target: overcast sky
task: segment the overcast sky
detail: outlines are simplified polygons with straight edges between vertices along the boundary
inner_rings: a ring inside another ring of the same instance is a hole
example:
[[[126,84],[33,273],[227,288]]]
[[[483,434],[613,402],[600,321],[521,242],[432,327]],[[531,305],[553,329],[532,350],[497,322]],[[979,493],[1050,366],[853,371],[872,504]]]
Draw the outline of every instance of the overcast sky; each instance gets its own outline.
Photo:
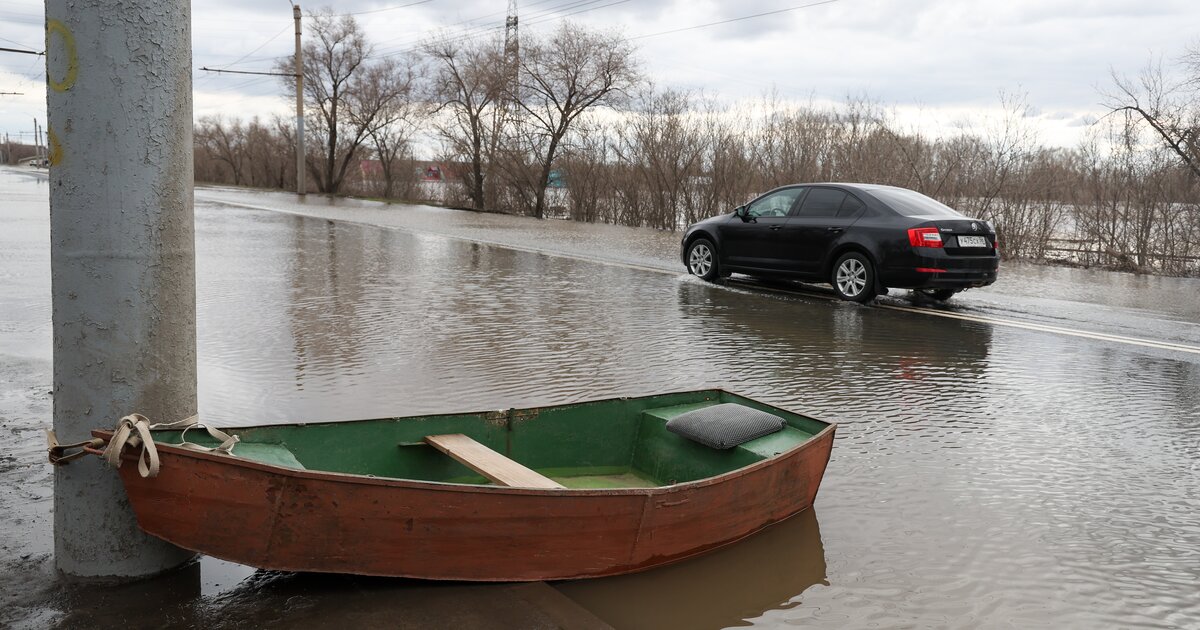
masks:
[[[798,0],[518,0],[522,33],[546,31],[567,18],[596,28],[615,29],[634,39],[647,76],[661,86],[697,89],[726,100],[754,99],[773,89],[783,98],[824,103],[864,95],[894,109],[902,122],[935,131],[963,124],[981,124],[997,112],[1001,93],[1025,94],[1044,143],[1059,146],[1074,146],[1089,121],[1103,113],[1098,89],[1110,84],[1109,71],[1135,75],[1154,56],[1174,61],[1200,34],[1200,0],[835,0],[814,6],[701,28],[689,27],[815,3]],[[208,74],[200,66],[269,71],[274,58],[293,51],[291,11],[289,0],[195,0],[193,4],[194,114],[288,115],[293,104],[284,98],[277,78]],[[367,12],[358,16],[378,54],[401,54],[439,29],[482,36],[503,28],[507,0],[346,0],[336,3],[336,12]],[[0,132],[30,140],[35,117],[45,124],[44,58],[0,52],[0,92],[24,92],[22,96],[0,95]],[[0,7],[0,47],[43,49],[43,3],[39,0],[4,0]],[[306,12],[326,5],[301,5]]]

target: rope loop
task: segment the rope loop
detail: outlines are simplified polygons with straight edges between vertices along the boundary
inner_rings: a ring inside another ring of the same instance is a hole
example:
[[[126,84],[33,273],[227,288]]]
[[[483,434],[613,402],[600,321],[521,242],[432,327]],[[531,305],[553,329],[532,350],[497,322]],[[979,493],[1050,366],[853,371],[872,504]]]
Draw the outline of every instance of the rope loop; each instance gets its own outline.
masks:
[[[46,430],[48,459],[52,465],[61,466],[66,465],[89,454],[88,449],[95,449],[103,447],[106,443],[102,439],[96,438],[71,444],[59,444],[55,432],[50,429]]]
[[[122,462],[121,454],[126,445],[135,448],[142,447],[138,457],[138,473],[144,478],[156,477],[160,469],[160,460],[151,432],[155,430],[182,430],[181,443],[175,446],[199,452],[211,452],[232,455],[233,448],[239,441],[238,436],[232,436],[219,429],[202,424],[196,415],[175,422],[165,423],[151,423],[149,419],[140,414],[135,413],[126,416],[121,419],[103,454],[106,461],[114,467],[119,468]],[[187,441],[187,432],[194,428],[204,428],[212,438],[218,440],[218,447],[208,447]]]

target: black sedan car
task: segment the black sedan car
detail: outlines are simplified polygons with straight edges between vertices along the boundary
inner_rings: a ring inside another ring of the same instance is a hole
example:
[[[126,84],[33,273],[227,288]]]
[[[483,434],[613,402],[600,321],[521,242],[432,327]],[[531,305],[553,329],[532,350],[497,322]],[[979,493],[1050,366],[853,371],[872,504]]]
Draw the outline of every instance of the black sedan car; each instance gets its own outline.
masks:
[[[964,289],[989,285],[996,280],[999,259],[995,232],[987,222],[965,216],[947,206],[915,191],[883,185],[823,183],[785,186],[769,192],[727,214],[705,220],[688,227],[682,241],[681,257],[689,272],[708,281],[738,273],[830,283],[840,298],[866,303],[887,288],[904,288],[918,290],[937,300],[944,300]]]

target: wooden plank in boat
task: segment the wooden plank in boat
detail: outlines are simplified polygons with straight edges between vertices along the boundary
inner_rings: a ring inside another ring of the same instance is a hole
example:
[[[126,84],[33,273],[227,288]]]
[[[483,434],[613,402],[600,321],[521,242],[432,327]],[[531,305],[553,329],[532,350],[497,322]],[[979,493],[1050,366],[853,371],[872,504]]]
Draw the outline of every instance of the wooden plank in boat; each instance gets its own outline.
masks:
[[[565,487],[493,450],[464,434],[427,435],[424,439],[426,442],[497,484],[512,487],[551,489],[561,489]]]

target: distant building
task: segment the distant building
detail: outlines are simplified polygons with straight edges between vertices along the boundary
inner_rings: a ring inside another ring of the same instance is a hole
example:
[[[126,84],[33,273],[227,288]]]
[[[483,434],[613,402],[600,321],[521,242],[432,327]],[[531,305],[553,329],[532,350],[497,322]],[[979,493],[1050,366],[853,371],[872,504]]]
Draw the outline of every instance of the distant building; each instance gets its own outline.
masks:
[[[359,169],[362,180],[367,181],[379,179],[383,176],[383,170],[381,161],[374,159],[364,159],[359,161]]]

